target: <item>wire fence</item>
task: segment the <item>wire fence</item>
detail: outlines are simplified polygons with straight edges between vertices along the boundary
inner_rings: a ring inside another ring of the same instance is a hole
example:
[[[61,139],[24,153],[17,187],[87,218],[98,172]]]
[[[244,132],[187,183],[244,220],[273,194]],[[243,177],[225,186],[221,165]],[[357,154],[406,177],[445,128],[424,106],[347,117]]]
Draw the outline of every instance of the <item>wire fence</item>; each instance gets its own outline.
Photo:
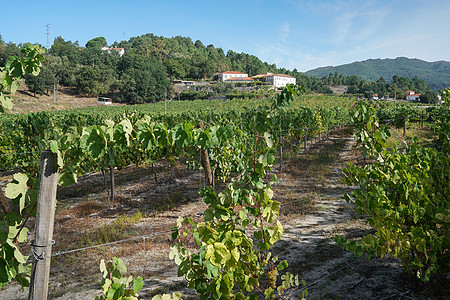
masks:
[[[61,251],[57,253],[52,254],[52,257],[54,257],[72,253],[83,251],[91,249],[119,244],[138,240],[142,240],[145,242],[146,239],[155,238],[153,237],[161,236],[166,234],[171,233],[171,230],[166,230],[164,231],[154,232],[150,234],[145,235],[135,236],[129,238],[102,244],[79,248],[65,251]]]
[[[113,245],[142,240],[145,246],[146,239],[151,239],[162,236],[171,234],[171,230],[162,230],[143,235],[135,236],[128,238],[116,241],[95,245],[73,249],[66,250],[51,254],[52,258],[53,257],[61,256],[103,247],[109,247]],[[325,272],[321,274],[320,278],[300,289],[296,290],[294,295],[297,295],[306,289],[311,287],[332,276],[337,274],[342,271],[359,261],[362,258],[359,258],[350,262],[336,270],[330,273]],[[339,125],[332,128],[331,131],[351,126],[355,126],[355,124],[342,124],[344,125]],[[285,203],[282,203],[282,205],[288,205],[295,202],[304,201],[300,199],[301,200],[296,200]],[[310,127],[306,128],[284,130],[283,132],[287,132],[291,130],[298,130],[313,129]],[[361,279],[354,283],[350,288],[352,288],[361,282],[365,278],[361,278]],[[397,295],[399,296],[403,296],[409,293],[410,291]],[[391,122],[396,120],[394,118],[390,120],[385,120],[385,122]],[[390,296],[382,299],[388,299],[394,296]],[[36,151],[31,153],[38,153]]]

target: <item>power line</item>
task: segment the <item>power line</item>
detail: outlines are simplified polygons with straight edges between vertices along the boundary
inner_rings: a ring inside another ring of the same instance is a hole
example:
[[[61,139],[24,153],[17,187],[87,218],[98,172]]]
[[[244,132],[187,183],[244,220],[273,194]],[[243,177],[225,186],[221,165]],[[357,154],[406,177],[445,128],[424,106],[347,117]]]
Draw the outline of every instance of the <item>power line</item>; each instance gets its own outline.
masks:
[[[50,38],[49,40],[50,34],[50,24],[46,24],[46,28],[47,42],[47,51],[49,50],[50,46]]]

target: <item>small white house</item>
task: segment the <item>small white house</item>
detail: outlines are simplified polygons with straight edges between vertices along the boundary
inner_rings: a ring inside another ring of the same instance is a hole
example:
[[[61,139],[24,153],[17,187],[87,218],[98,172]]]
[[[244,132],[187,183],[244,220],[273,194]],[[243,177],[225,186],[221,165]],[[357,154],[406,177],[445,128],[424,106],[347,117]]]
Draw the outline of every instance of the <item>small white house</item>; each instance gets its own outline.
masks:
[[[98,104],[101,105],[111,105],[112,103],[112,99],[110,98],[102,97],[98,97]]]
[[[118,52],[120,57],[122,57],[123,56],[125,52],[124,48],[116,48],[104,47],[100,50],[107,51],[109,52],[107,53],[111,53],[111,51],[116,51]]]
[[[421,94],[411,94],[406,96],[406,100],[413,101],[419,101],[420,97]]]
[[[275,87],[279,88],[280,87],[284,87],[289,84],[296,84],[296,78],[288,75],[282,74],[275,74],[267,73],[265,77],[265,81],[268,82]]]
[[[232,78],[248,78],[248,74],[235,71],[227,71],[218,74],[218,80],[223,82],[228,80]]]

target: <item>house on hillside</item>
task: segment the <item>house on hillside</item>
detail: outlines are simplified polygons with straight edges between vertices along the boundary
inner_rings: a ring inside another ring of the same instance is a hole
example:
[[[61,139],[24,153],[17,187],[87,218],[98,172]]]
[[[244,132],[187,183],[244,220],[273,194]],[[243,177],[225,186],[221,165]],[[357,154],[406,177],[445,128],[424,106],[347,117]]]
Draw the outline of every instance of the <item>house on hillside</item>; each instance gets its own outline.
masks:
[[[253,76],[252,78],[255,79],[263,80],[268,83],[269,83],[275,87],[279,88],[280,87],[284,87],[288,84],[296,84],[296,78],[288,75],[283,74],[279,74],[267,73],[266,74],[262,74]]]
[[[373,94],[372,99],[373,100],[379,100],[379,98],[378,94]]]
[[[219,73],[216,75],[219,81],[225,82],[226,81],[233,78],[248,78],[248,74],[240,72],[234,71],[227,71],[225,72]]]
[[[419,101],[420,99],[420,95],[422,94],[408,94],[410,95],[406,95],[405,99],[407,100],[414,101]]]
[[[107,51],[109,53],[111,53],[111,51],[115,51],[118,52],[120,57],[122,57],[123,56],[125,52],[124,48],[114,48],[108,47],[104,47],[100,50]]]
[[[405,95],[405,97],[409,95],[411,95],[415,94],[415,92],[411,90],[407,90],[409,91],[406,91],[404,95]]]

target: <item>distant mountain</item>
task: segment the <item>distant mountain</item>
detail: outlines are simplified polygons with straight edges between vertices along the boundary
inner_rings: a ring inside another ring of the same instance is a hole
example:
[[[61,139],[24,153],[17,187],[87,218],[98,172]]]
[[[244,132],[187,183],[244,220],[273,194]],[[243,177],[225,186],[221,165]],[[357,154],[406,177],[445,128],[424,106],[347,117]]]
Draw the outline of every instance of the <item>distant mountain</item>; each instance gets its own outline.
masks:
[[[304,74],[312,76],[322,77],[337,72],[346,76],[355,75],[369,81],[375,81],[382,77],[388,82],[391,82],[394,75],[402,77],[408,77],[412,78],[416,76],[420,79],[425,80],[430,88],[434,90],[450,87],[450,62],[446,61],[428,62],[422,60],[403,57],[399,57],[394,59],[371,59],[359,62],[355,62],[334,67],[332,66],[322,67],[308,71]]]

